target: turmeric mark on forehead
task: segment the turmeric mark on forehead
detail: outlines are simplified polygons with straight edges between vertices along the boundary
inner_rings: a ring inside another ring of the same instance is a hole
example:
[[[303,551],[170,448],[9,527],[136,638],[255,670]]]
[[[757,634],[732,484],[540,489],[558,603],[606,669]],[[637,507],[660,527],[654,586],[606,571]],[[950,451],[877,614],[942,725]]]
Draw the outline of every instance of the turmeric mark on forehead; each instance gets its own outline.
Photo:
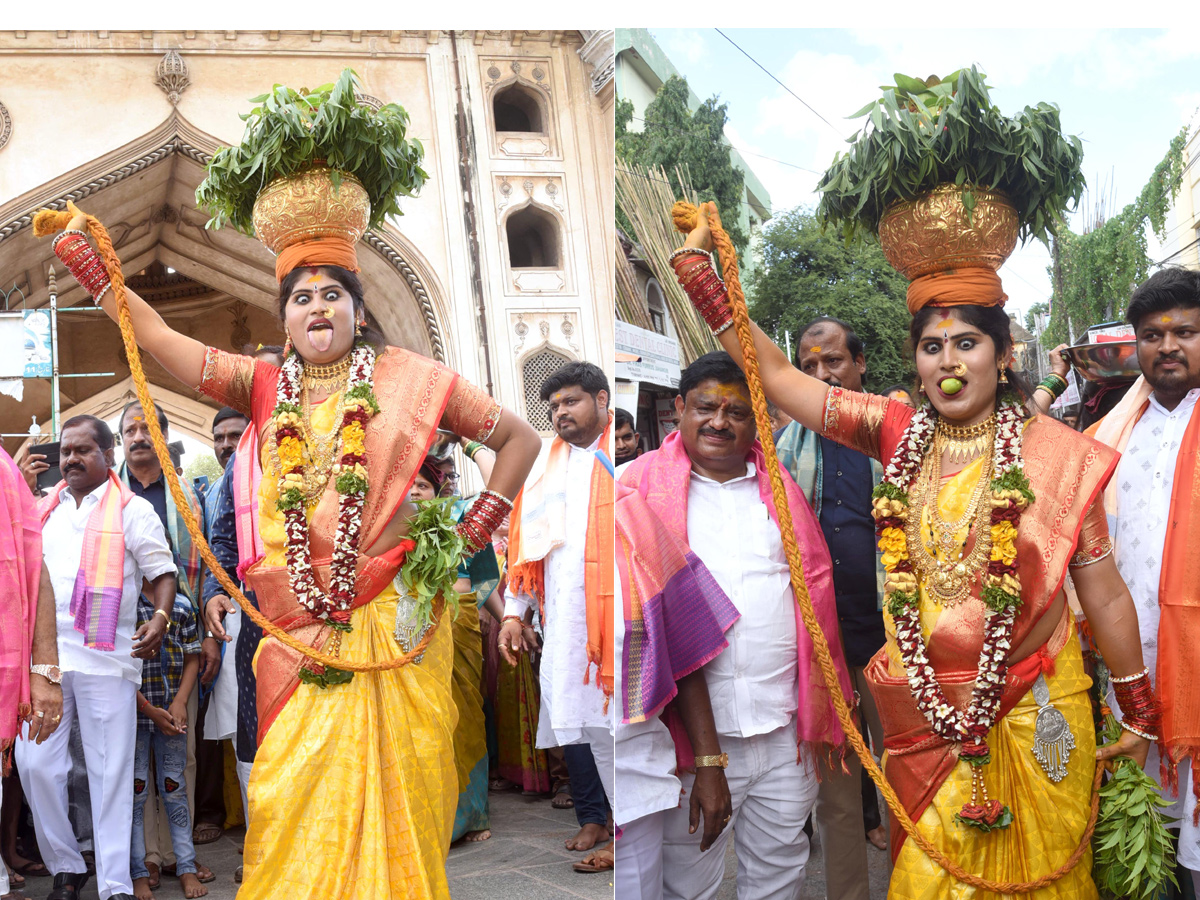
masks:
[[[814,353],[819,353],[823,350],[821,346],[817,345],[817,346],[810,347],[809,352]]]
[[[749,401],[749,396],[747,388],[744,385],[736,383],[721,383],[716,385],[710,390],[706,392],[728,400],[736,400]]]
[[[320,282],[321,278],[320,273],[313,273],[307,280],[307,284],[314,284]]]
[[[936,327],[942,329],[948,329],[950,325],[955,324],[955,319],[948,317],[937,323]]]

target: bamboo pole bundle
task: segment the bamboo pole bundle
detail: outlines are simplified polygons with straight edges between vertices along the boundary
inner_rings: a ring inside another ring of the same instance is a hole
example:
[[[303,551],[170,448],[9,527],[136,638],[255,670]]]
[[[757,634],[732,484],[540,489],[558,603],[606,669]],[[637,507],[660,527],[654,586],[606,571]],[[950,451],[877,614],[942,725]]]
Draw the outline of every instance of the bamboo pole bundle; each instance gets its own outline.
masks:
[[[703,354],[719,349],[719,346],[679,285],[668,259],[671,252],[681,245],[682,239],[674,227],[671,211],[676,199],[696,200],[686,169],[676,167],[675,174],[682,188],[683,198],[677,197],[664,169],[630,165],[618,160],[616,171],[617,203],[632,225],[647,262],[662,288],[679,343],[681,364],[686,366]]]

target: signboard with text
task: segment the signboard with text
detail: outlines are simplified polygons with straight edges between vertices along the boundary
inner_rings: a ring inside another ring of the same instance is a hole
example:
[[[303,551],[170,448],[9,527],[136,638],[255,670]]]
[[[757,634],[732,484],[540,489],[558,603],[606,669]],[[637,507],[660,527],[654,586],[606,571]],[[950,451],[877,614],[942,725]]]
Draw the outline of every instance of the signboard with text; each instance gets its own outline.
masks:
[[[677,342],[672,338],[617,320],[615,324],[615,340],[618,357],[617,376],[631,381],[646,382],[668,388],[678,388],[680,374],[679,351]],[[621,361],[622,357],[635,358],[628,361]]]

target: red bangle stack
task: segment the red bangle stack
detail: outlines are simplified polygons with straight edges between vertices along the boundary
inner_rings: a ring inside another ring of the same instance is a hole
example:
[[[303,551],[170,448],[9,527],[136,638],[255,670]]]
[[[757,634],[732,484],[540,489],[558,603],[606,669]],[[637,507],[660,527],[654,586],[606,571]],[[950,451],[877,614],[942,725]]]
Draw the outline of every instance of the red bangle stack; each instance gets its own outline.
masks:
[[[110,285],[110,279],[103,261],[92,249],[85,235],[79,231],[65,231],[55,239],[52,249],[78,283],[97,300]]]
[[[1154,695],[1150,681],[1148,668],[1135,675],[1111,679],[1115,695],[1122,714],[1122,727],[1127,730],[1147,740],[1157,741],[1161,723],[1161,709]]]
[[[497,529],[512,509],[512,502],[494,491],[485,490],[464,514],[458,525],[458,530],[471,552],[475,553],[484,548],[490,541],[492,533]]]
[[[671,260],[678,279],[696,309],[714,334],[720,334],[732,324],[732,316],[727,291],[707,255],[697,251],[694,255],[682,253]]]

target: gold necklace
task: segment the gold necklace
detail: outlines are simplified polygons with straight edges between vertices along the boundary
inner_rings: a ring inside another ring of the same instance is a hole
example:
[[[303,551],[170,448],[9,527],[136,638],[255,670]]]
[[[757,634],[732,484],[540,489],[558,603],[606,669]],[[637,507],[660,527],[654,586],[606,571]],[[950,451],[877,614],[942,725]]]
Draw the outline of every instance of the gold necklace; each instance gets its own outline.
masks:
[[[924,516],[910,514],[905,527],[910,557],[924,587],[943,607],[952,607],[969,597],[971,589],[989,559],[992,545],[987,487],[990,483],[991,457],[985,457],[979,478],[963,516],[956,522],[948,525],[942,521],[938,507],[938,495],[940,491],[940,456],[935,447],[932,457],[927,455],[912,496],[923,496],[925,511],[928,515],[928,538],[923,534]],[[975,541],[970,554],[963,555],[973,529]],[[960,540],[958,536],[965,526],[967,530]]]
[[[936,424],[935,438],[941,441],[943,450],[948,450],[952,462],[964,464],[985,453],[990,454],[994,440],[996,417],[994,412],[985,420],[972,426],[959,426],[953,425],[940,418]]]
[[[306,506],[316,505],[326,490],[335,460],[341,457],[341,425],[340,418],[336,421],[332,431],[323,435],[316,430],[311,419],[311,405],[308,399],[307,385],[302,385],[301,392],[302,442],[306,459],[302,492]],[[271,474],[277,477],[282,468],[275,439],[275,423],[271,421],[265,437],[269,448],[274,470]]]
[[[348,353],[339,360],[331,364],[321,365],[304,362],[302,369],[302,384],[305,389],[324,390],[333,393],[344,388],[349,379],[353,363],[352,354]]]

